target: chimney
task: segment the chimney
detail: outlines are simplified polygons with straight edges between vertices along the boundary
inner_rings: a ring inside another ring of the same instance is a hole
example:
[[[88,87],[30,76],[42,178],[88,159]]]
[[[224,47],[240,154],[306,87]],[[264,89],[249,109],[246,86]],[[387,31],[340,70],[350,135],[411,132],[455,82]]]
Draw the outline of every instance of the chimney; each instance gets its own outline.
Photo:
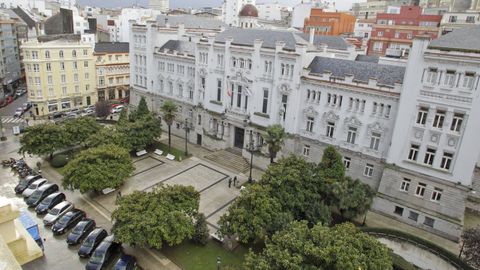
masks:
[[[315,29],[313,28],[310,29],[309,38],[309,43],[312,44],[314,43]]]

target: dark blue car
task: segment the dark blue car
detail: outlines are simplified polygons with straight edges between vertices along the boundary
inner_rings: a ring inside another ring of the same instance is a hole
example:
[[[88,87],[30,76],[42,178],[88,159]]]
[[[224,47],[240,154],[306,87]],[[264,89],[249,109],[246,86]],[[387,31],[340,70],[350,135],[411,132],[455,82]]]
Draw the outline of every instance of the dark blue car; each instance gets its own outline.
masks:
[[[121,247],[121,244],[115,241],[114,235],[110,235],[104,239],[96,249],[90,258],[86,266],[86,270],[99,270],[104,268],[109,261],[116,253],[120,251]]]
[[[73,229],[67,237],[66,243],[67,241],[68,245],[74,245],[78,244],[94,229],[96,224],[94,220],[90,219],[87,218],[79,222]]]
[[[102,228],[96,228],[89,234],[80,247],[78,251],[78,255],[83,258],[85,258],[91,256],[91,255],[95,249],[108,234],[106,230]]]
[[[132,270],[137,269],[137,265],[136,258],[130,255],[125,254],[121,256],[121,257],[116,263],[113,269],[116,270]]]

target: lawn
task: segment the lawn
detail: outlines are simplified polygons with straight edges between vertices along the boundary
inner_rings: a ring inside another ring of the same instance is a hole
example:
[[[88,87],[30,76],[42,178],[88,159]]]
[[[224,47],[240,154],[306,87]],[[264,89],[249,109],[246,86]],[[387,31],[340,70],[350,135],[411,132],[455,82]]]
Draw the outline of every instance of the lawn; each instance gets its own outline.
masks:
[[[155,149],[159,149],[163,151],[163,155],[165,156],[170,153],[171,154],[175,156],[175,160],[180,161],[185,159],[186,158],[185,153],[184,151],[173,147],[172,146],[169,152],[168,147],[168,145],[162,143],[157,141],[155,141],[149,148],[150,152],[154,151]]]
[[[217,265],[217,257],[220,257],[221,262],[221,266],[233,266],[236,268],[241,269],[241,265],[243,264],[244,256],[247,252],[247,249],[242,246],[238,246],[235,250],[229,251],[225,249],[217,242],[210,240],[206,246],[199,246],[194,244],[189,241],[186,241],[180,245],[172,247],[165,247],[160,251],[163,253],[171,260],[184,269],[188,269],[207,270],[216,269]]]

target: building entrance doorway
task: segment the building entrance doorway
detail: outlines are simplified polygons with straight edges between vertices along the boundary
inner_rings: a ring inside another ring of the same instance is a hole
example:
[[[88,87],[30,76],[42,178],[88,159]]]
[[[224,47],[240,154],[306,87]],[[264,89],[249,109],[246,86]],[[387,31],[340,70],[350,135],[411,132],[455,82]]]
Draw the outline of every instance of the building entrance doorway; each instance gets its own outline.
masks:
[[[202,143],[202,135],[197,133],[197,145],[200,145],[201,147]]]
[[[234,147],[238,148],[243,149],[244,143],[244,138],[245,130],[242,128],[235,127],[234,145]]]

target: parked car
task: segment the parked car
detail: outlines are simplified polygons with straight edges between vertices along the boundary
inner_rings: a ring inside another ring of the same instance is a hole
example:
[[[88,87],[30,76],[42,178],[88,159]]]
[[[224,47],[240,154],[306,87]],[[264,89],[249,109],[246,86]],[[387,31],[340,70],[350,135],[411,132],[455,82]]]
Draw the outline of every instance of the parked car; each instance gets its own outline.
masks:
[[[54,112],[52,115],[52,119],[57,119],[63,117],[65,114],[62,112]]]
[[[19,88],[15,91],[17,92],[15,93],[17,97],[24,96],[22,95],[26,94],[27,90],[23,88]]]
[[[27,198],[31,195],[32,195],[34,191],[44,184],[47,183],[47,179],[43,178],[36,180],[32,183],[22,192],[22,197],[23,195],[26,199]]]
[[[111,112],[114,113],[119,113],[126,107],[123,105],[118,105],[120,106],[115,106],[117,107],[112,108]]]
[[[82,116],[88,116],[95,115],[95,110],[93,109],[85,109],[81,115]]]
[[[74,206],[73,204],[67,201],[64,201],[58,204],[50,210],[49,210],[47,215],[43,218],[43,222],[45,226],[49,226],[53,224],[61,217],[66,213],[71,210]]]
[[[57,184],[49,183],[43,185],[33,192],[31,196],[29,196],[26,202],[26,203],[29,207],[35,207],[45,198],[51,194],[58,191],[60,189],[59,188]]]
[[[22,107],[19,107],[15,110],[14,117],[21,117],[23,115],[24,111]]]
[[[107,264],[114,254],[119,252],[121,248],[121,244],[115,241],[114,235],[110,235],[104,239],[96,249],[90,258],[86,266],[86,270],[99,270],[103,268]]]
[[[68,245],[74,245],[78,244],[94,229],[96,224],[94,220],[92,219],[88,219],[88,218],[79,222],[73,229],[67,237],[66,241]]]
[[[77,112],[70,112],[66,113],[65,117],[69,119],[75,118],[79,115],[78,114]]]
[[[136,258],[130,255],[125,254],[121,256],[121,257],[115,264],[113,268],[115,270],[133,270],[137,268],[137,263]]]
[[[96,228],[88,235],[80,247],[78,251],[78,255],[83,258],[90,257],[93,252],[96,248],[108,234],[106,230],[102,228]]]
[[[37,180],[43,177],[40,175],[30,175],[25,178],[26,179],[21,179],[19,183],[15,186],[14,190],[16,194],[20,194],[31,184],[36,180]]]
[[[55,223],[52,227],[52,231],[54,235],[59,235],[63,234],[71,228],[73,228],[79,222],[86,217],[86,213],[83,211],[79,209],[72,209],[55,222]]]
[[[32,106],[32,103],[30,102],[25,102],[27,103],[23,103],[22,108],[24,112],[28,111]]]
[[[37,214],[42,215],[47,213],[47,212],[58,204],[65,200],[66,198],[65,194],[60,192],[56,192],[51,194],[44,199],[36,206],[35,211]]]

